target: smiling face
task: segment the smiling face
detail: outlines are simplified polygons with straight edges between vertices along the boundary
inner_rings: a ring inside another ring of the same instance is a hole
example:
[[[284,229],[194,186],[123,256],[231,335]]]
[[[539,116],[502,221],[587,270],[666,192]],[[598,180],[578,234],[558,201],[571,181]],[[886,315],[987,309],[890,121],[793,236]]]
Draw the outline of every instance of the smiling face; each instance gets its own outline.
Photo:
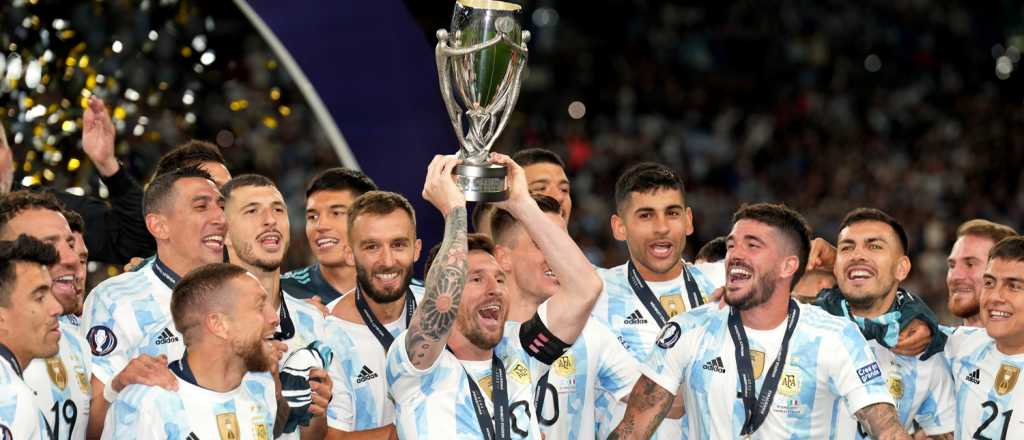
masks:
[[[898,286],[908,275],[911,263],[904,253],[898,236],[892,227],[883,222],[870,220],[853,223],[840,230],[834,273],[839,287],[853,308],[866,309],[881,302],[890,304]]]
[[[84,292],[79,287],[84,281],[84,267],[76,251],[76,239],[63,215],[59,212],[48,209],[34,208],[21,211],[9,221],[2,235],[3,240],[13,240],[23,233],[51,245],[57,249],[59,257],[58,263],[49,268],[53,295],[62,306],[64,315],[80,311]]]
[[[258,268],[266,272],[271,272],[279,269],[289,243],[289,234],[290,226],[286,208],[282,195],[274,186],[244,186],[233,190],[225,208],[228,221],[228,243],[231,259],[240,261],[246,265]]]
[[[762,222],[750,219],[743,219],[736,222],[726,241],[727,252],[725,260],[726,264],[726,279],[724,299],[727,304],[739,310],[748,310],[768,302],[772,298],[781,275],[784,270],[788,273],[795,271],[794,267],[787,269],[787,265],[799,264],[798,259],[784,242],[775,228]]]
[[[1004,354],[1017,354],[1024,353],[1024,262],[993,257],[989,262],[983,278],[984,282],[980,297],[981,309],[981,320],[990,336],[996,340],[997,346]]]
[[[523,167],[527,180],[530,193],[537,193],[549,196],[559,202],[563,219],[568,220],[572,209],[572,202],[570,192],[570,184],[563,168],[556,164],[544,162],[539,162]]]
[[[6,344],[19,356],[19,362],[27,364],[31,359],[52,357],[58,353],[60,335],[57,318],[62,312],[62,306],[51,293],[51,279],[46,267],[37,263],[17,261],[13,268],[16,278],[11,290],[7,304],[0,306],[0,325],[7,336]]]
[[[229,336],[230,344],[234,353],[244,360],[247,370],[258,372],[270,371],[273,362],[272,338],[279,321],[278,311],[271,308],[268,293],[254,276],[247,274],[230,281],[228,288],[235,292],[237,300],[228,318],[231,325]]]
[[[356,198],[350,190],[321,190],[310,195],[307,200],[305,233],[311,250],[317,261],[323,266],[330,267],[347,266],[346,258],[348,243],[348,209]]]
[[[951,313],[960,318],[969,319],[978,315],[980,309],[979,297],[983,284],[983,277],[989,252],[995,244],[990,238],[974,235],[963,235],[957,239],[952,248],[947,261],[948,265],[946,279],[948,290],[948,307]]]
[[[508,292],[504,273],[493,256],[481,249],[468,253],[468,271],[456,322],[456,329],[469,341],[477,347],[486,350],[494,348],[502,338],[509,307]]]
[[[172,197],[166,208],[160,213],[150,215],[158,217],[158,227],[154,235],[158,241],[158,247],[165,246],[174,259],[180,259],[181,270],[186,272],[202,265],[223,261],[223,244],[226,231],[226,223],[223,208],[223,199],[212,181],[197,177],[186,177],[175,181]]]
[[[402,298],[411,280],[413,273],[413,265],[419,256],[421,244],[415,235],[415,227],[410,216],[403,210],[397,209],[389,213],[382,215],[367,213],[360,214],[352,224],[349,236],[351,245],[350,263],[356,267],[359,286],[369,298],[378,303],[390,303]]]
[[[693,232],[691,210],[685,206],[682,192],[676,189],[660,189],[648,193],[632,192],[624,204],[620,212],[612,216],[612,227],[614,236],[618,240],[627,242],[631,258],[646,281],[665,281],[673,279],[679,275],[682,269],[682,256],[686,243],[686,237]]]

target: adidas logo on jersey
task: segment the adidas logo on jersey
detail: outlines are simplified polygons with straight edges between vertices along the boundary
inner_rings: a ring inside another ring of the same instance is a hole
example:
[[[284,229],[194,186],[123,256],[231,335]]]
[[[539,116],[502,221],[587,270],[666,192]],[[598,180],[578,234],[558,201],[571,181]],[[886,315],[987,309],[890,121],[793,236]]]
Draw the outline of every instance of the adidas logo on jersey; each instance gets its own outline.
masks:
[[[649,322],[640,314],[639,310],[635,310],[633,313],[626,317],[623,324],[629,325],[633,325],[646,324]]]
[[[717,357],[704,364],[702,368],[705,370],[711,371],[719,373],[725,373],[726,371],[721,357]]]
[[[975,369],[975,370],[966,376],[966,381],[973,383],[977,385],[980,385],[980,371],[979,369]]]
[[[188,436],[187,435],[186,440],[199,440],[199,438],[194,432],[190,432]]]
[[[356,379],[356,383],[359,384],[370,380],[378,377],[378,374],[369,369],[365,364],[361,370]]]
[[[165,328],[159,335],[156,339],[155,342],[156,345],[161,345],[179,341],[179,338],[172,333],[169,329]]]

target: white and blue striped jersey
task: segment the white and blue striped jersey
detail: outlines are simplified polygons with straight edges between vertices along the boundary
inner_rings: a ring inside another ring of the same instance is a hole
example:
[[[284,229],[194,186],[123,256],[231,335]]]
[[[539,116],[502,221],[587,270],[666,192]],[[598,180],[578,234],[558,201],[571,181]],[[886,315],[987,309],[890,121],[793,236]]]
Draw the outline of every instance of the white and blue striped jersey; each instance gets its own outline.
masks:
[[[408,331],[403,331],[388,350],[386,376],[395,405],[398,436],[404,440],[424,439],[477,440],[483,437],[471,398],[467,371],[481,388],[489,414],[494,414],[491,398],[491,360],[479,361],[461,361],[447,350],[442,352],[432,366],[423,370],[416,368],[409,360],[405,342]],[[494,349],[495,355],[503,362],[507,377],[508,397],[511,413],[511,438],[541,440],[541,434],[534,409],[534,388],[537,378],[548,370],[549,366],[530,356],[519,341],[520,323],[506,322],[502,339]]]
[[[246,374],[240,386],[232,391],[221,393],[204,388],[178,377],[178,391],[171,391],[158,387],[133,384],[124,388],[110,408],[105,421],[102,439],[163,440],[204,440],[211,439],[268,440],[273,438],[273,428],[276,406],[274,381],[269,373],[250,373]]]
[[[87,329],[86,340],[90,345],[92,354],[92,374],[106,385],[134,358],[141,354],[153,356],[166,355],[169,362],[180,359],[185,348],[182,337],[175,327],[170,312],[171,288],[154,274],[155,263],[134,272],[127,272],[104,281],[95,288],[85,300],[83,315],[83,328]]]
[[[293,353],[310,345],[315,342],[323,343],[325,332],[325,318],[322,312],[316,307],[294,296],[286,291],[282,290],[283,299],[279,311],[280,319],[277,330],[279,333],[288,328],[295,330],[290,338],[282,340],[288,347],[286,353],[280,358],[279,367],[283,368],[286,362]],[[286,440],[299,440],[301,427],[289,433],[283,433],[276,438]],[[325,359],[329,359],[331,355],[329,350],[320,345],[319,350]]]
[[[21,440],[38,440],[49,439],[47,424],[44,413],[35,400],[34,392],[23,380],[20,368],[13,354],[4,346],[0,343],[0,439]]]
[[[395,423],[395,405],[388,397],[388,383],[384,375],[387,354],[367,325],[360,323],[354,323],[331,316],[327,318],[325,344],[331,349],[334,355],[328,370],[333,383],[333,398],[327,409],[327,421],[329,428],[347,432],[370,430]],[[407,328],[404,312],[399,319],[390,323],[383,323],[394,338]],[[417,286],[409,286],[418,304],[422,298],[424,289]]]
[[[587,323],[579,337],[567,352],[551,365],[544,389],[538,388],[535,392],[539,397],[543,392],[543,405],[538,414],[541,430],[547,440],[605,439],[618,422],[615,415],[621,418],[622,399],[628,396],[640,374],[639,363],[620,345],[614,342],[616,337],[602,323],[592,320]]]
[[[854,412],[874,403],[893,404],[875,357],[855,324],[849,320],[833,316],[815,306],[800,305],[799,320],[793,333],[775,397],[765,420],[752,438],[832,438],[841,400]],[[721,309],[718,304],[710,304],[675,317],[665,329],[648,359],[640,367],[645,376],[673,394],[683,385],[684,402],[688,418],[688,439],[738,438],[745,419],[743,400],[738,397],[739,381],[735,358],[735,347],[728,329],[729,306]],[[766,331],[747,329],[756,380],[756,393],[760,391],[765,374],[777,356],[786,325],[784,321],[777,329]]]
[[[1024,391],[1024,384],[1021,389],[1016,388],[1020,381],[1021,371],[1024,366],[1024,354],[1008,355],[999,352],[994,341],[984,328],[961,327],[952,333],[946,343],[945,350],[952,371],[956,397],[956,419],[955,437],[959,439],[1015,439],[1024,438]]]
[[[43,410],[53,438],[57,440],[77,440],[84,439],[89,418],[91,395],[91,379],[90,372],[91,352],[81,333],[77,318],[72,315],[63,315],[58,320],[61,335],[58,354],[48,359],[37,358],[31,361],[24,371],[24,380],[34,392],[37,405]]]

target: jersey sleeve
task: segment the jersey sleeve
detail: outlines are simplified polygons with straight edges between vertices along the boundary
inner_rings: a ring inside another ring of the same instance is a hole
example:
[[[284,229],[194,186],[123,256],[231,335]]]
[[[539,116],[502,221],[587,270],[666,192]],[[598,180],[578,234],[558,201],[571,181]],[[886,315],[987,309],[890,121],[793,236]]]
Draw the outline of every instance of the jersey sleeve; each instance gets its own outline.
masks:
[[[933,369],[926,397],[915,418],[917,422],[928,435],[936,435],[953,432],[955,428],[956,410],[955,406],[956,400],[953,386],[952,375],[945,359],[940,356],[934,356],[928,360],[936,364]]]
[[[138,385],[129,385],[120,394],[117,400],[111,404],[105,419],[102,440],[126,439],[141,440],[159,440],[184,438],[190,433],[185,423],[186,418],[182,402],[176,395],[164,392],[158,388]]]
[[[704,329],[693,319],[694,314],[692,312],[678,315],[668,322],[662,329],[648,357],[639,367],[639,371],[645,376],[672,394],[676,395],[689,365],[692,361],[697,343],[701,338]]]
[[[628,396],[640,374],[639,364],[619,343],[614,343],[616,336],[605,326],[595,321],[591,321],[588,325],[595,336],[595,344],[588,344],[588,346],[597,347],[599,363],[597,373],[597,384],[599,388],[611,394],[616,400],[620,400]]]
[[[842,327],[832,335],[840,339],[835,346],[846,348],[842,350],[826,350],[819,360],[827,364],[829,385],[831,391],[845,400],[850,411],[854,413],[867,406],[878,403],[895,404],[888,390],[880,368],[874,354],[864,338],[852,321],[842,321]]]
[[[46,438],[47,434],[45,419],[35,404],[33,396],[25,389],[19,389],[11,385],[0,385],[0,438],[11,438],[17,440],[33,440]]]
[[[432,365],[425,369],[420,369],[413,365],[408,357],[405,340],[408,335],[408,330],[404,330],[396,339],[388,351],[386,363],[386,378],[390,395],[397,405],[403,404],[413,406],[426,397],[422,387],[426,384],[433,384],[440,374],[450,369],[459,368],[458,363],[454,356],[449,351],[442,351]]]
[[[332,398],[327,409],[327,423],[329,428],[347,432],[355,430],[355,395],[350,381],[354,349],[349,338],[345,337],[341,329],[335,327],[328,321],[327,328],[332,330],[325,343],[333,352],[333,358],[328,366],[328,373],[332,381]]]
[[[138,330],[132,331],[125,324],[136,320],[120,316],[128,309],[116,301],[110,301],[112,290],[104,290],[92,293],[89,298],[94,301],[86,301],[83,317],[83,327],[86,341],[89,345],[91,353],[91,373],[104,384],[109,383],[127,364],[135,354],[131,342],[138,338]]]

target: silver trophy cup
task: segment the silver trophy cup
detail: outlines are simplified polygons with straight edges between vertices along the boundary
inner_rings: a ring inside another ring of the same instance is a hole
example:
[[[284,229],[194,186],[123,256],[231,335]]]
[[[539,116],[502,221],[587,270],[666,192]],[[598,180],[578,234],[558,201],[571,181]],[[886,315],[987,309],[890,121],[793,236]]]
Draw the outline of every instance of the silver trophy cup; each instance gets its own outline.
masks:
[[[530,38],[529,32],[522,30],[517,18],[521,8],[518,4],[492,0],[456,0],[450,30],[441,29],[437,31],[438,42],[435,52],[441,93],[460,144],[459,158],[464,162],[454,170],[457,182],[469,201],[482,202],[495,202],[507,199],[506,179],[507,169],[488,161],[489,151],[508,120],[519,94],[521,77],[528,53],[526,45]]]

